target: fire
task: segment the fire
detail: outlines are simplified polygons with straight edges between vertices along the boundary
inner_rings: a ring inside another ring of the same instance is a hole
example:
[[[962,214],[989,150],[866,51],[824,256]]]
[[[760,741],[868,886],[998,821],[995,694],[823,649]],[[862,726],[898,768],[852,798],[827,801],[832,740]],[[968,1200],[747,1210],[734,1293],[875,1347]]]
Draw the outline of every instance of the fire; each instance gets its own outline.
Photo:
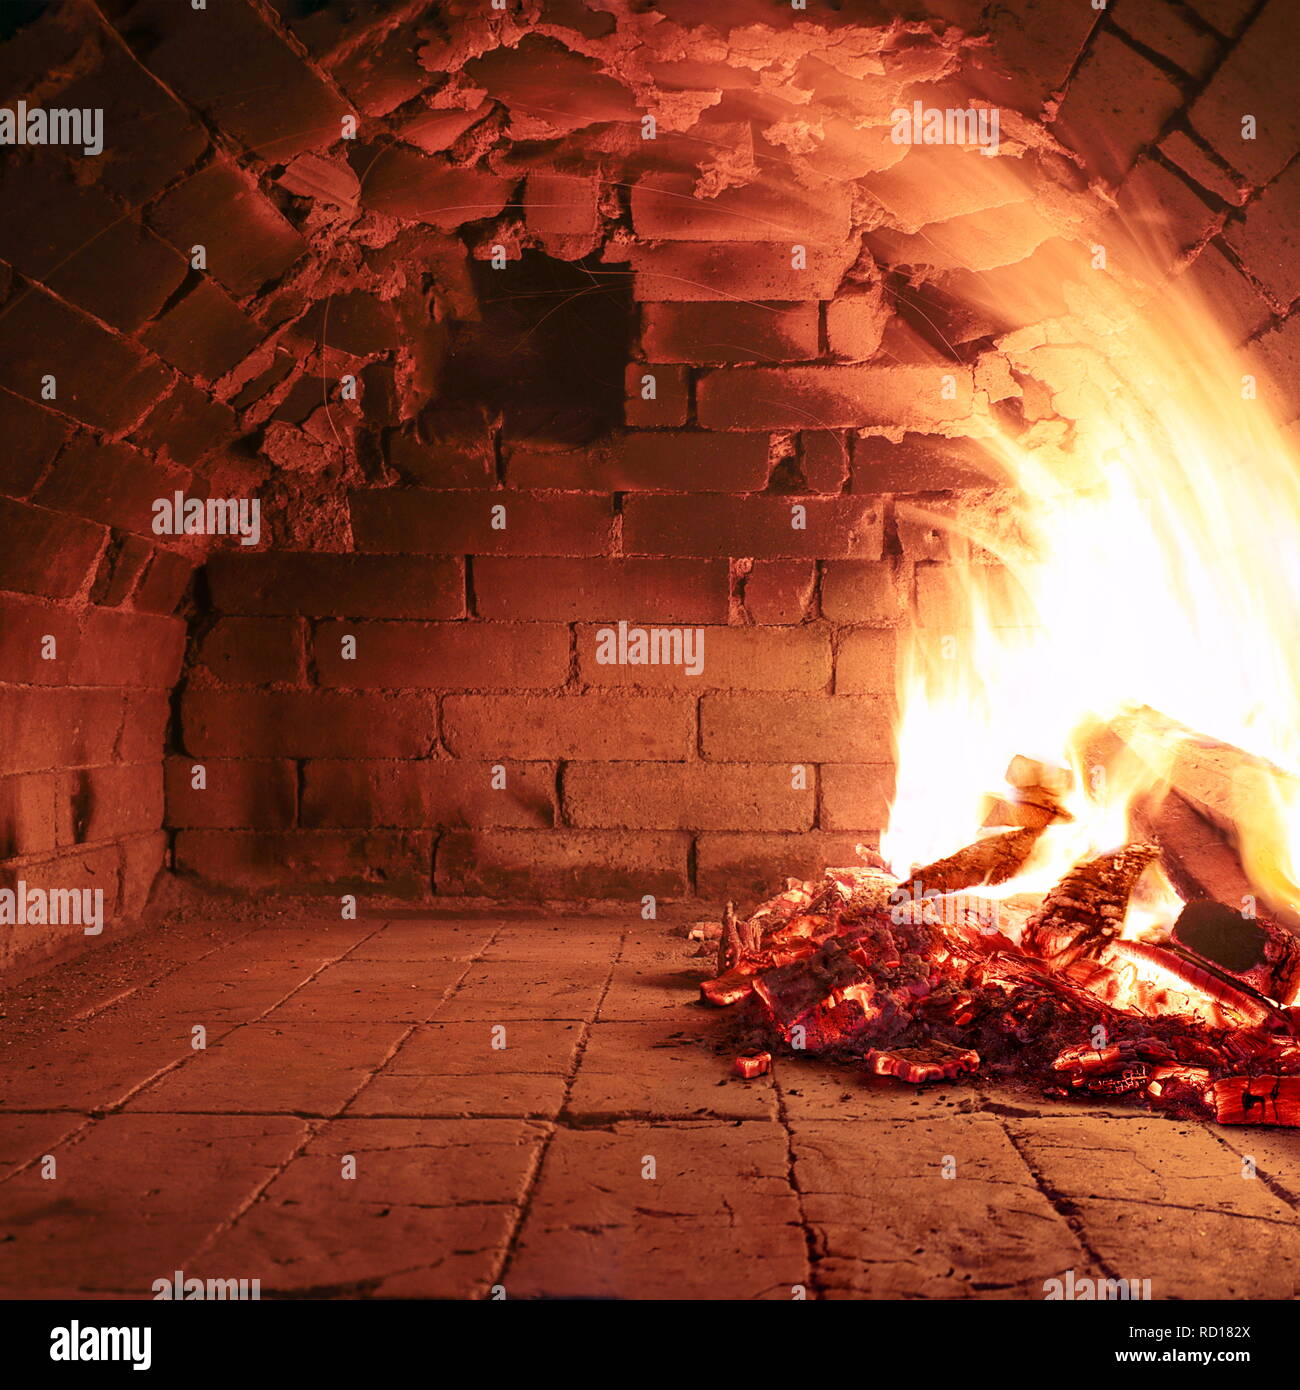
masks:
[[[1054,284],[1069,307],[1065,316],[1003,337],[998,344],[1019,376],[1046,382],[1058,421],[1033,422],[1018,434],[991,426],[985,444],[1009,483],[979,516],[933,514],[931,520],[974,548],[971,562],[951,567],[957,586],[941,616],[927,611],[904,641],[899,670],[898,785],[882,852],[899,876],[975,838],[1010,759],[1017,754],[1072,769],[1074,788],[1064,802],[1073,819],[1048,828],[1023,873],[998,892],[1043,891],[1077,860],[1116,848],[1130,838],[1129,810],[1135,796],[1158,789],[1183,733],[1174,733],[1117,773],[1089,760],[1086,732],[1140,705],[1257,756],[1264,770],[1239,798],[1240,853],[1253,882],[1282,906],[1300,906],[1300,783],[1284,771],[1300,768],[1300,545],[1300,461],[1248,365],[1223,336],[1214,312],[1176,279],[1153,290],[1149,260],[1129,235],[1112,271],[1065,248],[1026,261],[1018,279],[998,272],[1000,309],[1040,304]],[[1127,936],[1176,915],[1180,901],[1170,888],[1130,913]]]

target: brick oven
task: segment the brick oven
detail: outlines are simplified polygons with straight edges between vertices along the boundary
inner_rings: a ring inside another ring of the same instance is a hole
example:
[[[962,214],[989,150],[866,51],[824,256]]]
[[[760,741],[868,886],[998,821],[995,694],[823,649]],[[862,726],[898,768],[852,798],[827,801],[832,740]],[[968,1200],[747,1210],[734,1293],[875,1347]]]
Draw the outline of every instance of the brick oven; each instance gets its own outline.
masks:
[[[1300,1233],[1287,1137],[1132,1110],[1115,1086],[1059,1095],[892,1054],[876,1071],[935,1082],[921,1089],[779,1053],[790,1040],[698,1007],[698,990],[764,950],[764,971],[792,968],[750,912],[785,887],[808,922],[827,868],[906,872],[993,832],[1032,837],[1065,818],[1065,775],[1008,695],[1015,633],[1035,651],[1045,592],[1099,590],[1070,663],[1035,657],[1017,685],[1035,711],[1094,689],[1120,618],[1104,574],[1157,529],[1085,522],[1096,480],[1062,472],[1079,499],[1054,553],[1092,526],[1113,548],[1081,551],[1074,582],[1032,590],[1019,559],[1039,457],[1095,466],[1121,396],[1160,411],[1159,369],[1199,404],[1227,381],[1268,432],[1248,439],[1225,404],[1214,427],[1241,446],[1196,505],[1231,512],[1241,460],[1294,448],[1300,120],[1288,95],[1300,24],[1287,0],[710,0],[22,0],[0,14],[0,479],[1,957],[11,987],[0,1029],[0,1226],[17,1231],[0,1287],[11,1296],[153,1297],[154,1278],[254,1280],[266,1297],[1043,1298],[1051,1280],[1147,1280],[1158,1298],[1293,1298],[1300,1283]],[[1181,901],[1264,897],[1269,968],[1209,950],[1217,1026],[1268,1029],[1295,1001],[1279,979],[1297,921],[1216,778],[1283,760],[1242,732],[1255,716],[1197,732],[1175,796],[1146,823]],[[1002,719],[930,736],[912,682],[955,653],[965,697],[977,666]],[[966,821],[958,763],[971,751],[1020,769]],[[1296,500],[1278,490],[1219,537],[1234,557]],[[1109,725],[1086,756],[1118,778],[1132,730]],[[1291,679],[1260,658],[1288,725]],[[1136,317],[1137,345],[1119,369],[1113,335]],[[1124,1076],[1171,1060],[1129,1047]]]

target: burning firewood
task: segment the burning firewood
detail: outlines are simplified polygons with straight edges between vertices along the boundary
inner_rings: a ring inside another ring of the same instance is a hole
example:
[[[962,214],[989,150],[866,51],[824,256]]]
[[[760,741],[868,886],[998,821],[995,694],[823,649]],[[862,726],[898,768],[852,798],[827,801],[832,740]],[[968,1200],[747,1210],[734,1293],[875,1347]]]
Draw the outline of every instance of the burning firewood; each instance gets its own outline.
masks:
[[[1220,1124],[1243,1125],[1259,1124],[1287,1126],[1300,1126],[1300,1076],[1265,1076],[1226,1077],[1215,1080],[1208,1094],[1215,1107],[1215,1116]]]
[[[1025,865],[1041,833],[1042,827],[1013,830],[989,836],[973,843],[955,854],[913,871],[907,882],[901,885],[902,892],[915,898],[928,893],[944,894],[975,886],[1000,884],[1015,876]]]
[[[740,1054],[734,1060],[733,1067],[736,1073],[746,1079],[754,1079],[769,1072],[771,1068],[772,1056],[770,1052],[761,1051],[747,1054]]]
[[[718,942],[717,973],[719,977],[725,976],[739,964],[742,952],[741,937],[738,928],[734,903],[727,901],[723,919],[723,930]]]
[[[1064,968],[1085,955],[1093,955],[1121,930],[1130,897],[1140,877],[1160,852],[1151,844],[1131,844],[1120,850],[1076,865],[1046,897],[1040,910],[1027,921],[1022,941],[1026,950],[1043,958],[1055,968]]]
[[[922,1046],[868,1051],[865,1059],[868,1066],[875,1074],[893,1076],[914,1085],[939,1080],[948,1080],[977,1071],[980,1063],[979,1054],[972,1050],[959,1048],[939,1041],[932,1041]]]
[[[1173,930],[1174,942],[1233,975],[1254,990],[1283,1003],[1292,1003],[1300,990],[1300,940],[1273,913],[1257,905],[1256,896],[1236,853],[1217,830],[1175,792],[1157,801],[1149,799],[1135,809],[1135,820],[1149,837],[1161,847],[1161,863],[1188,905]]]

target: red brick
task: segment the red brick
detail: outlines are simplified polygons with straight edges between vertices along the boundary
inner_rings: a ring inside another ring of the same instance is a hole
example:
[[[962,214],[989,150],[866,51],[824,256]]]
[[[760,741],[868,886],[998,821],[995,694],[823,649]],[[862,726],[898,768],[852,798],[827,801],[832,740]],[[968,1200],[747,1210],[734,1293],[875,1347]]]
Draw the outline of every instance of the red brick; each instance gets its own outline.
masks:
[[[1270,4],[1263,7],[1189,108],[1191,124],[1216,152],[1257,186],[1269,182],[1291,161],[1300,142],[1300,114],[1294,102],[1277,95],[1289,91],[1293,71],[1294,13],[1288,4]],[[1242,118],[1249,114],[1258,118],[1255,139],[1242,139]]]
[[[728,188],[714,198],[697,198],[692,194],[693,178],[688,174],[666,173],[644,177],[632,188],[631,203],[634,228],[640,237],[651,240],[776,242],[790,245],[837,246],[850,238],[850,200],[848,186],[829,183],[813,189],[771,175],[752,185]]]
[[[831,672],[830,634],[823,625],[779,628],[704,626],[697,629],[703,636],[703,671],[691,676],[682,665],[601,665],[595,659],[600,626],[583,626],[577,631],[580,678],[586,684],[678,689],[688,691],[722,688],[760,690],[822,690],[828,686]]]
[[[181,619],[92,607],[86,611],[81,639],[72,673],[74,683],[89,685],[144,687],[171,690],[179,677],[186,639],[186,625]]]
[[[489,487],[495,482],[496,464],[490,437],[451,439],[429,442],[409,434],[395,433],[389,437],[387,444],[387,461],[407,482],[432,488],[452,489],[470,487]]]
[[[0,389],[0,435],[7,443],[0,457],[0,494],[17,498],[28,496],[58,451],[70,428],[68,422],[45,409],[8,392]]]
[[[1160,153],[1198,185],[1230,205],[1238,205],[1245,201],[1248,191],[1242,177],[1232,171],[1194,137],[1183,130],[1173,129],[1159,144]]]
[[[302,151],[330,146],[341,136],[341,118],[349,109],[300,57],[249,7],[224,7],[216,24],[212,12],[178,7],[169,0],[137,0],[118,21],[119,29],[143,65],[175,93],[209,115],[216,126],[235,137],[268,164],[284,163]]]
[[[305,622],[300,619],[261,617],[229,617],[220,619],[200,638],[195,660],[227,685],[259,685],[276,683],[303,684],[306,678],[305,644],[306,640]]]
[[[393,306],[374,295],[359,291],[346,291],[317,300],[308,311],[295,325],[295,333],[313,343],[322,343],[359,358],[374,356],[395,350],[402,345],[402,335]]]
[[[566,764],[561,781],[566,822],[583,828],[684,829],[707,830],[730,829],[806,830],[812,826],[815,806],[814,778],[809,774],[805,788],[795,791],[789,765],[620,762]]]
[[[222,828],[283,829],[294,825],[297,800],[297,769],[293,762],[282,759],[211,759],[202,761],[206,780],[203,789],[193,787],[196,758],[170,757],[165,762],[166,825],[173,828]]]
[[[725,363],[761,361],[794,361],[816,357],[819,352],[819,311],[817,303],[718,303],[662,302],[643,305],[641,344],[647,360],[654,362]]]
[[[329,692],[212,691],[189,689],[182,702],[183,747],[193,756],[272,757],[421,757],[431,753],[436,735],[436,714],[431,700],[410,696],[355,695]]]
[[[837,694],[889,694],[895,690],[896,648],[895,631],[889,628],[859,628],[841,634],[835,661],[835,689]]]
[[[19,878],[48,890],[103,890],[104,934],[106,938],[120,929],[118,888],[122,856],[118,848],[112,846],[61,853],[42,860],[0,866],[0,885],[13,888]],[[45,923],[0,928],[0,970],[17,963],[30,964],[38,960],[85,948],[86,942],[82,925],[49,926]]]
[[[690,382],[686,367],[632,361],[625,369],[625,424],[631,428],[670,428],[684,425],[689,418],[690,402]],[[653,399],[645,399],[642,392],[652,388],[655,394]]]
[[[1007,474],[990,451],[972,440],[950,439],[940,435],[908,433],[897,443],[877,435],[853,440],[851,492],[865,494],[886,494],[977,489],[1007,485]]]
[[[94,567],[104,543],[106,534],[102,527],[54,511],[0,498],[0,588],[61,598],[72,596],[80,590]]]
[[[920,366],[826,366],[737,368],[705,372],[697,386],[697,413],[700,424],[707,429],[801,429],[812,424],[827,429],[881,425],[917,429],[968,417],[972,411],[973,383],[970,368],[954,362]],[[945,385],[956,391],[953,399],[943,399]]]
[[[367,551],[424,554],[600,555],[609,549],[612,532],[612,504],[607,497],[542,492],[382,489],[353,492],[350,496],[353,535],[359,548]],[[505,507],[503,530],[492,528],[495,507]]]
[[[102,552],[88,595],[92,603],[115,608],[125,603],[131,596],[152,559],[153,547],[142,538],[118,532],[111,535],[109,543]]]
[[[80,610],[4,594],[0,598],[0,681],[28,685],[63,685],[69,682],[76,658],[80,637]],[[54,638],[54,658],[48,660],[43,654],[46,637]]]
[[[95,30],[95,62],[77,73],[67,85],[60,87],[60,104],[73,109],[103,109],[105,132],[118,131],[117,157],[110,153],[96,159],[95,179],[132,207],[141,207],[179,174],[192,167],[207,145],[207,136],[192,112],[169,95],[123,46],[102,41],[100,25],[91,20]]]
[[[150,762],[96,767],[64,773],[59,779],[56,808],[56,828],[58,841],[62,846],[119,839],[124,836],[159,829],[163,822],[163,783],[161,762]]]
[[[215,610],[222,613],[420,619],[454,619],[465,615],[463,561],[402,556],[268,552],[253,554],[221,553],[211,557],[206,568]]]
[[[56,844],[55,830],[56,776],[50,772],[0,778],[0,860],[20,856],[45,853],[54,849]]]
[[[132,441],[156,456],[161,455],[183,466],[192,466],[226,444],[238,432],[235,413],[222,402],[215,400],[183,377],[176,376],[169,393],[159,399],[132,433]]]
[[[507,466],[511,481],[520,485],[557,488],[586,488],[609,491],[751,492],[764,489],[770,470],[768,436],[760,434],[721,434],[697,431],[659,430],[624,434],[608,442],[571,452],[534,452],[515,450]]]
[[[168,385],[169,374],[135,345],[104,329],[89,318],[34,286],[21,289],[0,312],[0,359],[10,364],[5,385],[23,397],[40,402],[43,376],[54,375],[57,385],[56,409],[100,430],[121,429],[135,422]]]
[[[467,222],[493,217],[502,210],[512,190],[512,182],[480,169],[459,167],[411,148],[390,145],[380,148],[362,146],[349,153],[350,162],[361,178],[361,201],[371,211],[450,230]]]
[[[718,497],[701,496],[681,497],[631,496],[624,503],[623,547],[631,554],[776,558],[810,558],[851,557],[879,559],[883,544],[883,515],[880,507],[861,499],[840,498]],[[791,522],[801,517],[807,525],[799,530]]]
[[[887,827],[894,793],[895,770],[891,763],[867,763],[863,764],[826,764],[819,769],[819,824],[825,830],[848,830],[877,835]]]
[[[547,254],[557,259],[574,260],[588,254],[596,243],[599,218],[598,206],[601,190],[600,180],[596,175],[547,172],[539,170],[529,173],[525,184],[524,205],[525,222],[530,232],[540,239]]]
[[[9,156],[0,179],[0,257],[34,280],[124,332],[131,332],[160,309],[186,276],[186,264],[175,251],[129,216],[95,183],[75,180],[69,165],[31,154]]]
[[[563,685],[569,676],[570,642],[567,627],[532,623],[502,624],[479,622],[437,624],[382,622],[346,622],[321,624],[313,641],[313,660],[319,683],[330,687],[404,689],[546,688]],[[342,639],[346,634],[356,638],[356,659],[347,660],[342,657]]]
[[[907,602],[907,582],[910,577],[910,567],[903,574],[890,562],[835,561],[825,565],[822,580],[822,612],[831,621],[851,623],[896,623],[904,616]]]
[[[705,695],[700,710],[702,747],[706,758],[727,761],[750,759],[812,763],[827,761],[882,761],[891,757],[891,702],[878,696],[825,696]]]
[[[1053,130],[1059,139],[1084,157],[1091,172],[1117,184],[1132,165],[1140,149],[1156,139],[1169,117],[1183,104],[1179,84],[1113,34],[1103,30],[1096,34],[1078,70],[1073,73]]]
[[[118,901],[120,910],[128,922],[143,912],[148,903],[153,885],[164,864],[168,842],[167,834],[160,830],[152,833],[125,837],[119,845],[121,867],[120,878],[121,887]]]
[[[121,734],[116,755],[125,761],[143,761],[162,757],[164,736],[171,717],[170,691],[128,690],[126,694]]]
[[[586,126],[606,123],[625,128],[641,115],[626,85],[602,71],[597,60],[575,52],[555,39],[528,32],[514,47],[497,46],[465,63],[463,72],[475,87],[482,87],[511,112],[509,135],[519,141],[555,133],[565,134]],[[566,21],[552,12],[551,21],[562,24]]]
[[[179,182],[148,211],[149,220],[188,260],[195,244],[206,247],[206,272],[235,296],[241,299],[281,276],[306,249],[303,238],[259,190],[249,176],[221,157]],[[220,216],[213,217],[213,210],[220,208]]]
[[[685,834],[606,831],[552,831],[498,830],[485,832],[448,832],[439,841],[435,877],[439,893],[569,900],[625,899],[638,908],[644,894],[668,900],[685,897],[689,890],[687,860],[689,837]]]
[[[1221,48],[1220,40],[1188,19],[1184,11],[1167,0],[1155,0],[1141,5],[1124,3],[1115,11],[1114,22],[1121,31],[1175,64],[1185,72],[1195,77],[1203,77]]]
[[[838,494],[843,491],[850,475],[850,457],[847,439],[841,433],[830,431],[813,431],[800,434],[799,470],[808,489],[819,493]]]
[[[454,756],[533,759],[589,757],[637,757],[671,759],[688,757],[694,743],[694,707],[689,698],[636,697],[595,694],[572,696],[447,696],[443,703],[444,741]]]
[[[772,625],[798,624],[809,614],[817,583],[816,565],[809,561],[756,561],[743,581],[742,599],[746,613],[756,623]]]
[[[192,474],[160,461],[122,443],[99,443],[85,434],[72,442],[60,455],[52,471],[38,489],[33,499],[37,504],[142,535],[152,535],[153,501],[187,489]]]
[[[505,766],[505,787],[493,787],[497,763],[421,759],[400,761],[344,760],[310,761],[303,766],[302,825],[321,828],[354,827],[420,828],[430,826],[548,827],[555,823],[555,766],[549,763],[513,763]]]
[[[828,350],[834,357],[856,362],[866,361],[878,352],[891,311],[878,289],[873,292],[839,296],[826,304],[826,329]]]
[[[183,829],[176,834],[174,857],[176,869],[221,889],[284,891],[287,885],[297,892],[364,893],[403,898],[420,898],[430,893],[433,839],[430,832],[290,830],[286,831],[202,829]]]
[[[214,381],[222,377],[256,348],[263,336],[263,330],[211,281],[202,278],[192,289],[142,332],[141,341],[170,364],[200,380]]]
[[[383,39],[366,43],[348,53],[331,66],[333,77],[368,116],[384,116],[422,92],[428,83],[428,74],[419,61],[420,45],[413,43],[409,28],[399,22]]]
[[[810,832],[800,833],[702,833],[696,840],[696,889],[700,897],[719,902],[729,898],[765,898],[788,877],[817,878],[826,867],[860,865],[862,861],[854,851],[855,844],[868,838],[863,835]]]
[[[194,572],[196,562],[188,556],[156,548],[134,596],[134,606],[141,611],[166,615],[173,614],[184,596]]]
[[[1244,221],[1226,226],[1223,237],[1244,265],[1280,305],[1287,306],[1300,294],[1300,270],[1296,267],[1300,254],[1300,235],[1296,229],[1300,213],[1300,168],[1293,164],[1246,209]]]
[[[0,725],[6,732],[0,743],[0,773],[37,771],[108,763],[112,761],[123,716],[123,696],[119,690],[18,689],[0,687]]]
[[[729,570],[725,561],[686,561],[658,559],[543,559],[527,561],[486,557],[474,559],[474,583],[478,613],[482,618],[569,621],[619,620],[678,623],[726,623],[729,612]]]
[[[833,296],[846,269],[854,259],[852,244],[818,246],[807,244],[802,268],[796,268],[790,245],[753,243],[737,246],[722,242],[680,243],[670,242],[657,245],[638,244],[629,248],[634,277],[634,295],[637,301],[717,302],[738,299],[781,302],[829,299]]]

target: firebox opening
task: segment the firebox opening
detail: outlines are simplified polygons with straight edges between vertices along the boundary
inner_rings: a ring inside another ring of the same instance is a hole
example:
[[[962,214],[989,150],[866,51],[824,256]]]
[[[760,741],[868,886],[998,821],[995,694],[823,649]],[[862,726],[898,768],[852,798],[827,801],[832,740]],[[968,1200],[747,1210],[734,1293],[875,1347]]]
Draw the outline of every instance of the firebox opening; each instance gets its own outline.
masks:
[[[504,436],[511,441],[558,447],[580,446],[613,432],[622,423],[624,402],[622,364],[627,360],[633,315],[629,278],[602,264],[598,253],[573,263],[560,260],[530,248],[512,260],[471,262],[482,319],[458,328],[446,366],[446,403],[485,406],[503,417]]]

